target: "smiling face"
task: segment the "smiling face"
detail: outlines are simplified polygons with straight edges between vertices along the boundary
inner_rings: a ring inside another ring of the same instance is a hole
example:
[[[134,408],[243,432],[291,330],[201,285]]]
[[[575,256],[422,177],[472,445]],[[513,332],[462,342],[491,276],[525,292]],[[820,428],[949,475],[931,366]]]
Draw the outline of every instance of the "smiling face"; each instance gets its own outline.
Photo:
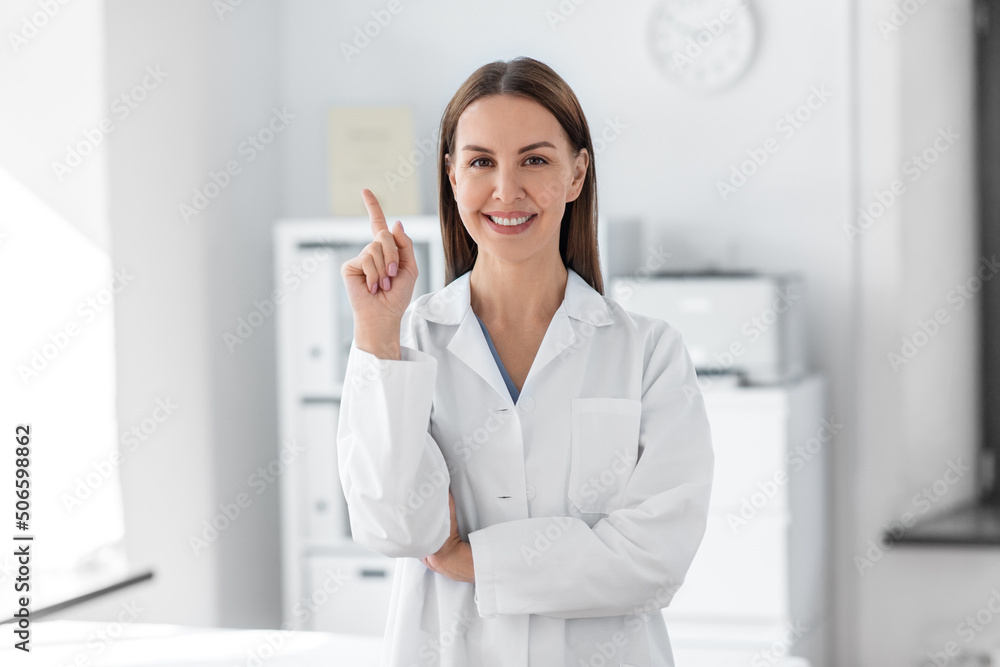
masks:
[[[518,263],[532,258],[559,262],[559,240],[561,223],[566,205],[579,196],[587,171],[589,157],[585,148],[575,154],[562,127],[553,114],[540,104],[526,97],[511,95],[491,95],[472,102],[460,116],[455,132],[454,151],[448,155],[448,174],[461,218],[467,231],[477,245],[480,256],[485,254],[506,262]]]

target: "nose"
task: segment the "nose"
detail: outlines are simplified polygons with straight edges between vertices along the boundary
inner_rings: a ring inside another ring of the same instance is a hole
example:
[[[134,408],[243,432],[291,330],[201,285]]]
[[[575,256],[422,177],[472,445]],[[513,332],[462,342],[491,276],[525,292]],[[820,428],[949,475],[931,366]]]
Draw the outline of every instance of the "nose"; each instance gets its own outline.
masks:
[[[523,197],[524,193],[516,165],[500,165],[496,171],[496,177],[494,193],[494,198],[506,204],[510,204]]]

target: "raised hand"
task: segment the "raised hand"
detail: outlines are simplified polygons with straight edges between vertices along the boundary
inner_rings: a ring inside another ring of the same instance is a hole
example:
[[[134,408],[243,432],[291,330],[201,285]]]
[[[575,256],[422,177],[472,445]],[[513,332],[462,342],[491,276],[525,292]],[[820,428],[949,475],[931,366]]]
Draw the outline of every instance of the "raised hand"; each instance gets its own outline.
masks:
[[[354,315],[355,336],[358,347],[377,354],[399,347],[399,328],[403,315],[411,300],[418,272],[411,239],[405,233],[399,220],[390,231],[376,197],[369,189],[363,189],[362,194],[370,218],[373,240],[359,254],[342,265],[341,271]]]

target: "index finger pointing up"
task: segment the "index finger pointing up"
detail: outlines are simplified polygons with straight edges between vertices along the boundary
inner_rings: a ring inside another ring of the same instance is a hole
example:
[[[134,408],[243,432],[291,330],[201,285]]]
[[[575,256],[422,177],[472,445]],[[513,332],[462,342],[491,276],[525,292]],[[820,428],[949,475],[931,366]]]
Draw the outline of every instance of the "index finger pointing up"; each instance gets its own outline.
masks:
[[[384,215],[376,197],[369,189],[362,189],[362,194],[364,202],[370,218],[373,237],[383,230],[388,230]]]

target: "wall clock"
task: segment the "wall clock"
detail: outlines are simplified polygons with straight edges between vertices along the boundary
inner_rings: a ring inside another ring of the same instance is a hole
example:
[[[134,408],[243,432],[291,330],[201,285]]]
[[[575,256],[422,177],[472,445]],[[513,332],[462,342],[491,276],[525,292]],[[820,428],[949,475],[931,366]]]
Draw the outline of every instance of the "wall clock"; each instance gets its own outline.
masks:
[[[689,89],[704,92],[720,90],[731,85],[745,72],[754,52],[757,31],[754,17],[747,0],[659,0],[651,17],[649,38],[652,57],[667,78]]]

